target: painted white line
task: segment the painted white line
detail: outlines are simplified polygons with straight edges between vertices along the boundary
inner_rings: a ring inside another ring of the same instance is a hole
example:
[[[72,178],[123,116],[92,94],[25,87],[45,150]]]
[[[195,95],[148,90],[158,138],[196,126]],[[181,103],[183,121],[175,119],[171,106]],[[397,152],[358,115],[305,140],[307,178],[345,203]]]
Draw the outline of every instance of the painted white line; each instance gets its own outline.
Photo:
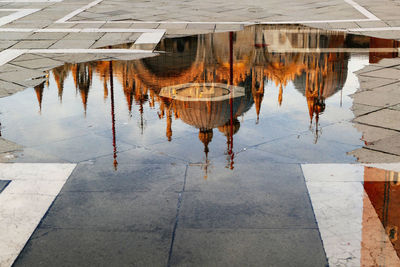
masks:
[[[399,173],[387,172],[383,170],[395,171],[400,170],[400,164],[301,164],[302,169],[323,243],[330,266],[400,266],[400,260],[389,238],[388,233],[384,227],[362,183],[369,182],[375,182],[372,188],[379,187],[380,182],[385,182],[387,187],[391,177],[397,177]],[[384,198],[384,194],[390,194],[390,191],[379,190],[373,193],[375,200]],[[391,212],[397,212],[397,206],[394,205]],[[364,167],[371,167],[379,169],[370,169]]]
[[[11,266],[36,228],[42,218],[58,194],[77,164],[0,164],[0,179],[11,180],[10,183],[0,195],[0,266],[5,267]]]
[[[11,14],[0,18],[0,26],[2,26],[9,23],[13,21],[21,18],[36,12],[40,10],[41,9],[0,9],[0,11],[14,11],[16,12]]]
[[[92,2],[72,12],[68,14],[62,18],[56,21],[55,23],[63,23],[70,19],[71,18],[88,9],[94,6],[103,1],[104,0],[96,0]]]
[[[31,49],[26,52],[27,53],[42,54],[127,54],[146,53],[150,54],[154,53],[150,50],[128,49]]]
[[[158,44],[164,35],[165,31],[164,32],[142,33],[139,37],[135,42],[135,44]]]
[[[28,51],[29,50],[17,49],[8,49],[1,52],[0,53],[0,66],[1,66],[24,54],[24,53]]]
[[[97,33],[165,33],[165,29],[142,29],[120,28],[66,28],[50,28],[42,29],[22,28],[0,28],[0,32],[21,32],[44,33],[77,33],[81,32],[90,33],[88,32]]]
[[[64,0],[0,0],[0,3],[39,3],[56,2],[61,2]]]
[[[369,19],[374,20],[381,20],[369,11],[357,3],[352,0],[344,0],[344,1],[352,6]]]
[[[0,32],[34,32],[35,30],[36,29],[20,28],[0,28]]]
[[[349,31],[362,32],[377,31],[399,31],[400,29],[400,27],[377,27],[375,28],[351,28],[346,30]]]

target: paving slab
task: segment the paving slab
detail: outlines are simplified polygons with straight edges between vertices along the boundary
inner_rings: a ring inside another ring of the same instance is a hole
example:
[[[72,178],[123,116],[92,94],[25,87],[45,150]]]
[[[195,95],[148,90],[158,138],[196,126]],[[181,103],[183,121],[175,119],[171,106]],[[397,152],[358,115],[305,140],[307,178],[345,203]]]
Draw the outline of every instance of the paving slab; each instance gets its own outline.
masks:
[[[316,162],[320,163],[327,162],[355,162],[355,158],[346,155],[347,152],[356,149],[357,145],[346,144],[335,141],[325,140],[324,137],[324,133],[322,130],[321,136],[317,138],[315,135],[309,133],[302,135],[297,135],[266,143],[257,147],[257,149],[276,154],[280,156],[291,158],[298,163]],[[290,149],[281,149],[284,147],[290,147]]]
[[[50,266],[75,266],[79,265],[94,266],[166,266],[170,243],[171,232],[159,230],[145,232],[123,231],[80,229],[39,229],[33,235],[30,241],[24,249],[21,255],[14,264],[14,266],[27,266],[39,262],[43,265]]]
[[[223,163],[215,163],[206,171],[200,166],[190,166],[188,170],[182,204],[180,212],[178,229],[243,229],[260,229],[283,228],[295,229],[316,227],[315,221],[310,206],[301,171],[298,165],[291,164],[273,164],[265,163],[264,165],[236,164],[234,170],[227,169]]]
[[[354,121],[356,122],[374,126],[383,127],[381,128],[391,129],[395,130],[400,131],[400,126],[398,122],[398,118],[400,118],[400,111],[388,109],[384,109],[356,118]]]
[[[368,143],[372,143],[381,139],[393,136],[398,134],[398,132],[393,130],[376,127],[368,125],[360,124],[357,123],[353,126],[356,128],[362,133],[362,140],[366,142],[368,145]]]
[[[286,229],[271,229],[267,230],[239,229],[177,229],[172,256],[170,262],[171,266],[263,266],[267,265],[280,266],[327,266],[326,258],[321,243],[318,231],[314,229],[304,229],[300,230]]]
[[[396,83],[392,84],[373,89],[374,90],[365,91],[357,93],[354,97],[354,104],[361,104],[373,106],[378,107],[386,107],[395,105],[400,103],[400,83]]]
[[[58,41],[51,46],[50,49],[60,49],[65,48],[63,49],[69,48],[67,49],[76,48],[85,49],[90,48],[90,46],[96,41],[94,40],[67,40],[63,39]]]
[[[398,131],[397,133],[389,137],[383,138],[380,139],[369,144],[368,143],[368,148],[373,150],[391,154],[393,155],[400,156],[400,134]]]
[[[361,163],[395,163],[400,162],[400,157],[398,156],[385,153],[364,148],[360,148],[350,152],[348,153],[350,154],[357,158],[357,161]]]
[[[30,41],[21,41],[11,47],[14,49],[44,49],[48,48],[53,45],[56,41],[57,40],[34,40]]]

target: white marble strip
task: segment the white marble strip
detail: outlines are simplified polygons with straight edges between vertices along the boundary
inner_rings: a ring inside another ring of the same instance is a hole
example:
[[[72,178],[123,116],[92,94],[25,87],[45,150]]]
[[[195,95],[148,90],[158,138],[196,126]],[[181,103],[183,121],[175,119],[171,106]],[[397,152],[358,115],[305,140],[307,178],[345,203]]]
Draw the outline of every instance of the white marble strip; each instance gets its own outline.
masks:
[[[61,2],[64,0],[0,0],[0,3],[39,3],[56,2]]]
[[[146,53],[153,54],[152,50],[127,49],[31,49],[26,52],[27,53],[42,54],[129,54],[142,53]]]
[[[147,32],[140,35],[138,39],[135,42],[135,44],[158,44],[164,35],[165,31],[163,32],[160,31],[160,32],[147,33]]]
[[[1,66],[9,62],[25,53],[25,52],[29,50],[17,49],[8,49],[1,52],[0,53],[0,66]]]
[[[104,0],[96,0],[68,14],[55,22],[56,23],[64,23],[71,18],[88,9],[94,6],[103,1]]]
[[[54,28],[38,29],[28,28],[0,28],[0,32],[21,32],[44,33],[77,33],[82,32],[89,33],[87,32],[100,33],[165,33],[165,29],[142,29],[120,28],[69,28],[63,29],[65,28],[58,28],[60,29]]]
[[[374,20],[381,20],[369,11],[357,3],[352,0],[343,0],[347,3],[350,4],[350,5],[361,13],[369,19]]]
[[[0,195],[0,266],[5,267],[11,266],[21,251],[63,186],[77,164],[19,164],[0,164],[0,179],[12,180]]]
[[[349,31],[362,32],[375,31],[399,31],[400,29],[400,27],[377,27],[375,28],[351,28],[346,30]]]
[[[305,164],[301,165],[322,240],[330,266],[400,266],[400,261],[382,225],[376,212],[364,190],[363,184],[364,180],[382,182],[382,177],[364,177],[364,167],[371,167],[388,170],[399,171],[400,167],[399,162],[389,164]]]
[[[135,20],[113,21],[75,21],[55,22],[58,23],[71,23],[75,24],[80,23],[86,23],[99,24],[104,23],[111,24],[116,23],[120,24],[124,23],[129,24],[135,23],[144,24],[218,24],[223,25],[228,24],[239,24],[243,25],[264,24],[272,24],[276,25],[283,24],[309,24],[328,23],[332,23],[355,22],[360,22],[377,21],[370,19],[343,19],[341,20],[309,20],[287,21],[212,21],[208,22],[204,21],[139,21]]]
[[[41,9],[0,9],[0,11],[14,11],[16,12],[11,14],[0,18],[0,26],[2,26],[9,23],[13,21],[21,18],[36,12],[40,10]]]

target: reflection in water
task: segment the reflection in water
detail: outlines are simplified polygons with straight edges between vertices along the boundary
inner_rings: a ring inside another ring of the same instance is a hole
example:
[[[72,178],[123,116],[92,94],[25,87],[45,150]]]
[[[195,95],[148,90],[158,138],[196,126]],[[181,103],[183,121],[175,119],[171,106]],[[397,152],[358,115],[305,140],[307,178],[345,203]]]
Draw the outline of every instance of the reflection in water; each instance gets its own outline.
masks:
[[[364,198],[363,221],[363,225],[361,261],[361,266],[393,266],[400,256],[400,242],[398,234],[400,225],[400,216],[397,209],[400,205],[400,189],[399,172],[391,171],[375,168],[365,167],[364,172],[364,189],[367,195]],[[379,218],[378,222],[374,224],[372,219],[377,216]],[[392,253],[393,249],[395,253]]]
[[[88,103],[95,72],[103,83],[104,99],[111,98],[111,113],[115,169],[117,164],[114,91],[113,76],[117,79],[122,88],[130,116],[136,104],[140,114],[139,125],[141,133],[145,133],[144,105],[148,104],[152,108],[158,108],[158,118],[166,121],[166,137],[168,141],[173,140],[173,118],[199,129],[198,138],[204,145],[205,165],[207,169],[209,148],[216,128],[226,137],[227,168],[234,169],[234,135],[239,131],[241,123],[239,118],[254,107],[256,115],[256,124],[260,122],[261,109],[267,84],[274,84],[278,93],[276,101],[279,106],[283,105],[285,90],[289,84],[293,84],[295,89],[304,96],[309,116],[310,129],[314,135],[316,144],[321,134],[319,128],[321,116],[325,111],[327,99],[342,90],[347,78],[350,53],[342,49],[358,47],[363,48],[398,47],[398,42],[365,37],[348,35],[340,32],[327,32],[294,26],[251,26],[240,32],[219,33],[162,40],[157,49],[167,52],[158,56],[134,61],[118,61],[112,62],[102,61],[74,64],[68,64],[55,68],[51,72],[57,85],[59,99],[62,103],[65,83],[71,73],[76,92],[80,95],[85,116],[88,111]],[[369,54],[371,62],[377,62],[380,58],[398,56],[395,52],[371,52]],[[45,84],[34,87],[41,111]]]

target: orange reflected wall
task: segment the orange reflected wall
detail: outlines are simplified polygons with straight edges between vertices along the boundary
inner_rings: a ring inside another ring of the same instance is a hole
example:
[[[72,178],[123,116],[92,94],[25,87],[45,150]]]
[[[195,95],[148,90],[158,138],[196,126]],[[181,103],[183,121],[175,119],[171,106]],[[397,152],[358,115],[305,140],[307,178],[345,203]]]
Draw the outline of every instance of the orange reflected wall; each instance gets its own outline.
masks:
[[[365,167],[364,172],[364,186],[365,192],[362,237],[362,266],[395,266],[398,262],[400,255],[400,241],[398,232],[400,227],[400,214],[399,210],[400,204],[400,193],[399,172],[389,171],[380,169]]]
[[[327,33],[306,28],[302,28],[299,32],[293,31],[286,32],[287,27],[276,26],[272,29],[254,26],[233,34],[233,85],[245,87],[247,96],[242,105],[249,107],[255,104],[255,112],[259,115],[264,95],[265,82],[273,82],[279,89],[278,103],[281,104],[284,98],[284,89],[289,82],[293,82],[295,86],[306,98],[311,122],[315,116],[317,125],[319,115],[325,108],[325,99],[341,89],[346,79],[347,71],[348,53],[277,53],[269,52],[268,47],[273,46],[285,45],[289,48],[331,48],[344,47],[346,43],[346,36],[342,33]],[[169,52],[156,57],[133,61],[123,61],[113,62],[113,73],[122,85],[130,113],[134,103],[138,105],[139,111],[143,113],[143,107],[147,102],[153,108],[158,101],[160,112],[160,118],[164,118],[164,114],[168,114],[167,119],[172,117],[179,118],[179,111],[173,103],[168,103],[158,96],[161,88],[180,84],[214,82],[227,84],[230,78],[229,45],[229,33],[218,33],[175,39],[166,39],[161,42],[158,49]],[[84,109],[86,111],[89,90],[93,73],[97,73],[103,81],[104,98],[108,97],[109,91],[108,87],[109,73],[108,62],[101,61],[96,62],[77,64],[68,64],[54,69],[53,72],[58,88],[61,100],[64,82],[70,71],[74,79],[76,90],[80,93]],[[167,137],[171,139],[171,133],[167,133]],[[244,109],[242,113],[248,110]]]

